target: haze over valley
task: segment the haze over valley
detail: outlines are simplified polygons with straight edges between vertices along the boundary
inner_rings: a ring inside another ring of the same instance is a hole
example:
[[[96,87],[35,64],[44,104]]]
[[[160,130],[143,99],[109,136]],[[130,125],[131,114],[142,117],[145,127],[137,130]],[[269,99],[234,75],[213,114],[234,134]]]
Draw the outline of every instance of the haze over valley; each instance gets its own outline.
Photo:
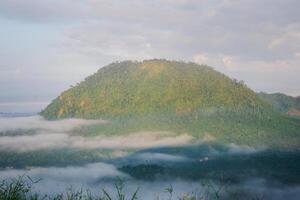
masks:
[[[0,7],[0,177],[0,200],[149,200],[160,199],[176,200],[298,200],[300,195],[300,67],[300,27],[299,2],[295,0],[237,1],[229,0],[211,1],[171,0],[96,1],[46,0],[42,1],[0,0]]]

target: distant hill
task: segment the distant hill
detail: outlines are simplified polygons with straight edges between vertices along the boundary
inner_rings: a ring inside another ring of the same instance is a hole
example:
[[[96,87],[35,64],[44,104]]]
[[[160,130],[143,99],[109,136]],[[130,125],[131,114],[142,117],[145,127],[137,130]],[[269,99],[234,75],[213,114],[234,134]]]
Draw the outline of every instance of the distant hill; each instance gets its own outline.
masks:
[[[177,133],[187,133],[204,140],[216,140],[222,142],[231,142],[244,144],[298,146],[299,141],[294,138],[299,137],[300,123],[283,115],[265,100],[260,97],[243,83],[230,78],[208,66],[182,62],[155,59],[141,62],[126,61],[113,63],[101,68],[97,72],[75,86],[65,91],[48,105],[40,114],[51,120],[65,118],[102,118],[111,120],[111,124],[80,129],[79,133],[88,136],[103,134],[110,135],[144,131],[169,131]]]
[[[271,94],[260,92],[262,93],[258,93],[258,96],[263,100],[273,105],[275,108],[281,112],[285,113],[292,116],[300,116],[300,97],[294,97],[290,96],[280,93],[275,93]]]
[[[50,119],[74,117],[96,118],[105,115],[119,115],[131,113],[142,113],[155,112],[165,110],[178,113],[190,112],[196,109],[205,108],[228,108],[237,110],[245,108],[255,110],[264,110],[265,104],[257,97],[255,93],[242,83],[231,79],[209,67],[192,63],[174,62],[163,60],[150,60],[142,62],[134,62],[128,61],[111,64],[102,68],[97,72],[91,76],[87,77],[84,81],[64,92],[49,105],[42,113],[46,117]]]

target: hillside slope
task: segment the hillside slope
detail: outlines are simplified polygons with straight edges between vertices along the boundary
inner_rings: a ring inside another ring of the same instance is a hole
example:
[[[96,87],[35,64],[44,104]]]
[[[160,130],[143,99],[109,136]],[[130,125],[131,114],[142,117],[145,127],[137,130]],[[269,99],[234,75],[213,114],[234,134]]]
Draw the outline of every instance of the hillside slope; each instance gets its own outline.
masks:
[[[260,92],[262,93],[258,93],[258,96],[263,100],[273,105],[279,111],[292,116],[300,116],[300,97],[294,97],[290,96],[280,93],[275,93],[271,94]]]
[[[49,105],[41,114],[50,119],[73,117],[96,118],[105,115],[119,115],[131,113],[145,113],[161,111],[169,111],[179,113],[189,112],[201,108],[228,108],[237,110],[245,108],[255,110],[264,110],[266,105],[259,99],[253,91],[249,89],[243,84],[233,80],[207,66],[197,65],[192,63],[174,62],[163,60],[151,60],[142,62],[127,62],[114,63],[102,68],[95,74],[87,78],[82,82],[76,86],[64,92]]]
[[[126,134],[143,131],[164,131],[176,133],[187,133],[204,140],[255,145],[265,145],[298,146],[300,125],[298,119],[290,119],[274,109],[270,104],[258,97],[258,95],[241,82],[229,78],[210,67],[193,63],[188,63],[155,59],[138,62],[129,61],[113,63],[100,69],[80,83],[64,92],[41,112],[44,117],[51,120],[65,118],[101,118],[111,120],[109,124],[100,126],[84,127],[77,132],[85,136]]]

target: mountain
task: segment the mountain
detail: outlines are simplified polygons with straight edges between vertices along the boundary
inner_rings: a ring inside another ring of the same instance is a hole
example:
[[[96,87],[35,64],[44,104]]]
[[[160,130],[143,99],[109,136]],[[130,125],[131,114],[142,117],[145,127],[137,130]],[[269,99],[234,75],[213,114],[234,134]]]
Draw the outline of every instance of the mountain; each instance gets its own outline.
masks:
[[[300,116],[300,97],[294,97],[290,96],[280,93],[276,93],[270,94],[261,92],[257,94],[261,99],[273,105],[279,111],[292,116]]]
[[[294,137],[299,137],[300,123],[283,115],[267,102],[263,100],[243,83],[230,78],[208,66],[182,62],[154,59],[141,62],[126,61],[113,63],[101,68],[97,72],[75,86],[65,91],[48,105],[40,114],[47,119],[52,120],[72,117],[94,119],[100,118],[110,120],[110,124],[79,129],[78,133],[87,136],[92,136],[102,134],[108,135],[125,134],[143,131],[157,131],[172,132],[177,134],[186,133],[196,138],[205,140],[223,142],[257,145],[273,145],[296,146],[299,142]]]
[[[247,108],[255,110],[263,110],[265,106],[252,90],[248,89],[243,83],[231,79],[207,66],[199,65],[192,63],[174,62],[163,60],[150,60],[142,62],[135,62],[127,61],[118,63],[114,63],[102,68],[95,74],[86,78],[84,81],[64,92],[47,107],[42,113],[46,117],[50,119],[74,117],[95,118],[105,115],[119,115],[131,113],[141,113],[156,112],[166,110],[178,113],[183,113],[202,108],[223,108],[238,109]]]

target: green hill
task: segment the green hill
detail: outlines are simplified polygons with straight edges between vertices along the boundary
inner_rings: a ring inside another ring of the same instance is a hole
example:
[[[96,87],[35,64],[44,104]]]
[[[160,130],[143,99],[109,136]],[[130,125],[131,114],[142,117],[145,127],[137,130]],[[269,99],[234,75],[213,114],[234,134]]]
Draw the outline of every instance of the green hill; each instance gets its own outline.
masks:
[[[113,63],[100,69],[80,83],[64,92],[42,111],[41,115],[50,120],[73,117],[78,118],[100,118],[109,119],[111,123],[104,126],[93,126],[79,130],[80,134],[88,136],[103,134],[123,134],[145,130],[154,131],[171,131],[177,133],[188,133],[198,138],[212,138],[222,142],[232,142],[245,144],[298,145],[294,138],[299,136],[300,122],[282,115],[244,84],[230,78],[208,66],[189,63],[154,59],[138,62],[128,61]]]
[[[84,81],[64,92],[47,107],[42,113],[46,117],[50,119],[73,117],[96,118],[105,115],[119,115],[131,113],[145,113],[163,111],[161,110],[179,113],[191,112],[196,109],[205,108],[228,108],[236,110],[247,108],[254,111],[263,110],[265,106],[261,100],[257,98],[256,94],[245,86],[243,83],[232,80],[220,73],[207,66],[198,65],[191,63],[173,62],[162,60],[151,60],[142,62],[132,62],[128,61],[119,63],[114,63],[102,68],[95,74],[86,78]]]
[[[294,97],[290,96],[280,93],[269,94],[261,92],[262,93],[258,93],[258,96],[263,100],[273,105],[279,111],[292,116],[300,116],[300,97]]]

